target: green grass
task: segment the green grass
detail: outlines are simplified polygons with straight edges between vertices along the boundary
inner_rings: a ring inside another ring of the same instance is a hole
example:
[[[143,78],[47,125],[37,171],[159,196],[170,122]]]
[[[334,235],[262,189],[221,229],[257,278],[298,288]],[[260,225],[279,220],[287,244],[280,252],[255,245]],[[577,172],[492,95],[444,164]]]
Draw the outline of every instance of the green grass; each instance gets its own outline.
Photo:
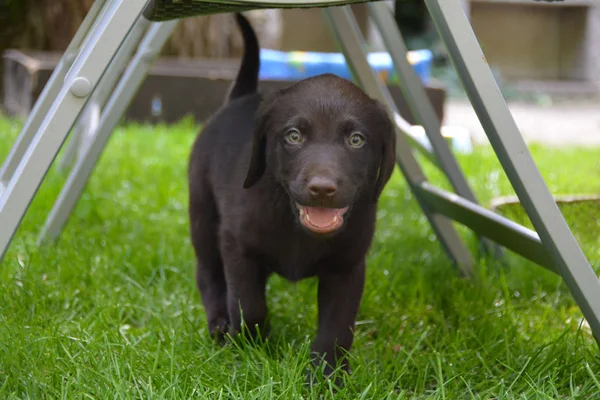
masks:
[[[187,156],[197,128],[185,121],[173,127],[128,125],[116,132],[59,242],[36,249],[35,238],[64,180],[64,175],[52,168],[0,268],[0,398],[15,399],[157,398],[256,399],[328,398],[349,399],[527,399],[600,398],[600,352],[588,329],[581,326],[581,313],[560,278],[509,253],[506,264],[481,259],[476,267],[480,276],[476,283],[460,279],[446,258],[398,171],[381,199],[377,235],[368,258],[368,275],[352,356],[353,374],[336,394],[326,381],[309,391],[304,386],[310,341],[316,329],[315,280],[291,284],[275,276],[267,287],[274,334],[265,346],[215,345],[208,339],[203,310],[194,282],[194,261],[188,233],[186,169]],[[553,193],[600,193],[600,149],[548,149],[533,147],[532,151]],[[477,194],[485,204],[493,197],[513,193],[490,148],[484,147],[460,159]],[[585,228],[576,232],[588,257],[600,272],[599,215],[584,209],[567,213],[572,225],[585,218]],[[4,158],[18,132],[20,123],[0,119],[0,160]],[[429,177],[447,188],[439,173],[428,167]],[[462,230],[472,249],[476,247],[472,235]]]

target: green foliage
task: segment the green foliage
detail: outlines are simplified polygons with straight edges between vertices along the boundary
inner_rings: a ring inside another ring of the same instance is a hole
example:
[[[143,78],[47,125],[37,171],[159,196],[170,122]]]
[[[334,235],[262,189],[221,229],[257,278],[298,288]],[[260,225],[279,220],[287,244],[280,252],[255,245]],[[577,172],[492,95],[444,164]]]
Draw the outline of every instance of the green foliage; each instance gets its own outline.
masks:
[[[189,120],[172,127],[129,125],[116,131],[59,242],[36,248],[35,238],[65,178],[56,169],[51,170],[0,268],[0,398],[84,398],[321,399],[593,399],[600,393],[600,360],[597,346],[588,329],[581,325],[581,314],[560,278],[510,253],[504,262],[480,259],[477,281],[463,281],[449,263],[398,171],[381,198],[377,234],[368,258],[368,275],[352,356],[353,374],[345,379],[345,387],[336,393],[327,381],[310,390],[304,386],[309,346],[316,327],[316,283],[313,279],[295,285],[276,277],[269,282],[268,299],[273,322],[273,336],[261,344],[238,343],[220,347],[208,340],[202,305],[194,283],[194,261],[188,233],[186,163],[196,128]],[[534,146],[533,153],[553,193],[600,192],[600,149],[550,149]],[[460,159],[478,196],[486,202],[495,196],[513,193],[490,148],[483,147]],[[584,208],[566,214],[598,272],[600,257],[598,212]],[[20,123],[0,119],[0,160],[6,155],[20,128]],[[427,167],[428,176],[443,187],[449,187],[432,167]],[[470,246],[476,248],[472,234],[462,231]]]

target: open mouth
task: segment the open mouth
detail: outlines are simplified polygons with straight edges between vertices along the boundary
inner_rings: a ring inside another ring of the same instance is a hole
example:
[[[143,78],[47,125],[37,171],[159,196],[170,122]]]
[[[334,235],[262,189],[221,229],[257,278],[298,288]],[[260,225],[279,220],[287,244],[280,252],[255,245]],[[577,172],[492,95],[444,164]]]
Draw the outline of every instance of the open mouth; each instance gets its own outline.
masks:
[[[311,231],[316,233],[323,234],[335,231],[344,225],[344,214],[348,211],[349,207],[339,208],[310,207],[306,206],[302,206],[296,203],[296,205],[299,211],[301,224]]]

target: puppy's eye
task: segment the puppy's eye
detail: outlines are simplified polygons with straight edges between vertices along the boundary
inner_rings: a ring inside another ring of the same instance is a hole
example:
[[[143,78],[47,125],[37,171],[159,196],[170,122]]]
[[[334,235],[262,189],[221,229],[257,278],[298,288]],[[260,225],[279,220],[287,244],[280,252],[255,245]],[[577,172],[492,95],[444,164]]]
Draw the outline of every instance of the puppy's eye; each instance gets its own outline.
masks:
[[[287,142],[288,143],[292,145],[297,145],[303,142],[303,138],[300,132],[295,128],[291,128],[293,129],[288,130],[286,134],[285,138]]]
[[[358,133],[354,133],[348,138],[348,142],[350,146],[357,149],[361,147],[365,144],[365,138],[362,134]]]

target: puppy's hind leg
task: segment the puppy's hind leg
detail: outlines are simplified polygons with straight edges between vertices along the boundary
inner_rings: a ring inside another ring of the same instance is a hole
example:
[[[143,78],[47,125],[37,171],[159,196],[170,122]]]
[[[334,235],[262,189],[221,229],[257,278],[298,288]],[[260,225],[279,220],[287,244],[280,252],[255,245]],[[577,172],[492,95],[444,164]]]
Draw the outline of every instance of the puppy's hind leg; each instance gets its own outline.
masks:
[[[220,339],[227,332],[229,325],[229,317],[227,307],[227,288],[218,239],[219,221],[218,211],[212,195],[208,190],[193,191],[190,195],[190,218],[191,236],[197,260],[196,279],[198,288],[200,292],[207,319],[209,332],[212,337]]]

